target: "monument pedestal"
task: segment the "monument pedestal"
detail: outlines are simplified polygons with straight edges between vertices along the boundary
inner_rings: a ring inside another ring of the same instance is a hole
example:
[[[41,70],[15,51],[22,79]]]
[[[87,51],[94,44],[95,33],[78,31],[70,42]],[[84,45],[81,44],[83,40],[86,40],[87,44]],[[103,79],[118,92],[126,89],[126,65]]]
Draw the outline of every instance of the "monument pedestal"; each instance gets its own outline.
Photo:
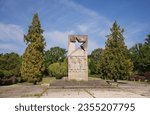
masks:
[[[85,72],[80,71],[82,72],[77,71],[79,72],[75,71],[72,71],[68,73],[68,80],[72,80],[81,81],[88,81],[88,73],[84,71]]]

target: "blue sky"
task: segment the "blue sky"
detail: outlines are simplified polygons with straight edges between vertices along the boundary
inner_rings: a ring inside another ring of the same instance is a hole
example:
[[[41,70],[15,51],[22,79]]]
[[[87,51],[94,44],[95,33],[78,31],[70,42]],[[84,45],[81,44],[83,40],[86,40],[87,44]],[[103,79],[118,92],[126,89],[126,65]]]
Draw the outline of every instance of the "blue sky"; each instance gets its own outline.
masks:
[[[89,49],[89,53],[96,48],[104,48],[105,46],[106,37],[104,37],[110,33],[110,28],[115,20],[116,20],[121,27],[125,29],[124,35],[126,44],[129,48],[136,43],[142,43],[146,37],[147,34],[150,34],[150,0],[0,0],[0,53],[12,52],[16,52],[22,55],[26,47],[26,45],[23,40],[23,35],[27,33],[28,27],[31,23],[32,19],[34,13],[38,12],[42,27],[44,30],[44,35],[46,43],[47,43],[46,50],[50,48],[55,46],[59,46],[67,49],[68,41],[68,34],[83,34],[88,35],[89,39],[88,44]]]

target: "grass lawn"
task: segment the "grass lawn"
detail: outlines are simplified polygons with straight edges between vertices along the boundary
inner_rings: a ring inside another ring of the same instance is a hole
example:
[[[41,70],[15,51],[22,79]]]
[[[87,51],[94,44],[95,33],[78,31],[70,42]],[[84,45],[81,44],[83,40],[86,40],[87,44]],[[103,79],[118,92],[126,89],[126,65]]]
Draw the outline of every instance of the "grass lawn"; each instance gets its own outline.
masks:
[[[54,77],[44,77],[40,83],[41,84],[50,84],[56,80],[56,78]]]
[[[91,80],[101,80],[100,76],[98,75],[88,75],[88,79]]]

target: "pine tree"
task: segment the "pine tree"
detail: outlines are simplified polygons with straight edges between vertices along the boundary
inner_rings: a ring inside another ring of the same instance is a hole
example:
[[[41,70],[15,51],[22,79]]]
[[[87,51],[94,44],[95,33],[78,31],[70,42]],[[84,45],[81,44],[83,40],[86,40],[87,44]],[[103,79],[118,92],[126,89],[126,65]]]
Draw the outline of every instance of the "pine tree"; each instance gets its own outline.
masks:
[[[43,34],[43,30],[41,28],[40,19],[39,21],[38,15],[37,13],[33,15],[32,23],[29,27],[28,34],[26,35],[24,35],[24,40],[28,46],[25,51],[22,57],[21,74],[22,80],[25,81],[30,82],[35,84],[40,81],[42,80],[43,73],[45,68],[44,67],[44,48],[46,44],[45,43],[44,38],[42,34]]]
[[[97,66],[98,66],[97,72],[101,74],[102,78],[109,79],[114,79],[115,82],[117,82],[117,79],[127,79],[127,77],[131,74],[133,67],[133,65],[130,59],[129,58],[129,53],[127,47],[125,46],[123,34],[124,30],[119,27],[121,26],[117,25],[117,21],[116,23],[115,21],[111,29],[111,34],[107,36],[108,38],[106,42],[105,49],[102,55],[101,59],[98,64]]]

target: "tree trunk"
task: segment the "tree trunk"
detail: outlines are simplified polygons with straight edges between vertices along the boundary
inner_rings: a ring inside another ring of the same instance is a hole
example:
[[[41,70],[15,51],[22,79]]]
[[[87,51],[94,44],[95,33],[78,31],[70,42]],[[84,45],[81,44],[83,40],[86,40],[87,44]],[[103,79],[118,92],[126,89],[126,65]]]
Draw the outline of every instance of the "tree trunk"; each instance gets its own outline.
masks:
[[[37,81],[34,81],[34,85],[38,84],[37,83]]]
[[[117,82],[117,79],[114,79],[114,82]]]

